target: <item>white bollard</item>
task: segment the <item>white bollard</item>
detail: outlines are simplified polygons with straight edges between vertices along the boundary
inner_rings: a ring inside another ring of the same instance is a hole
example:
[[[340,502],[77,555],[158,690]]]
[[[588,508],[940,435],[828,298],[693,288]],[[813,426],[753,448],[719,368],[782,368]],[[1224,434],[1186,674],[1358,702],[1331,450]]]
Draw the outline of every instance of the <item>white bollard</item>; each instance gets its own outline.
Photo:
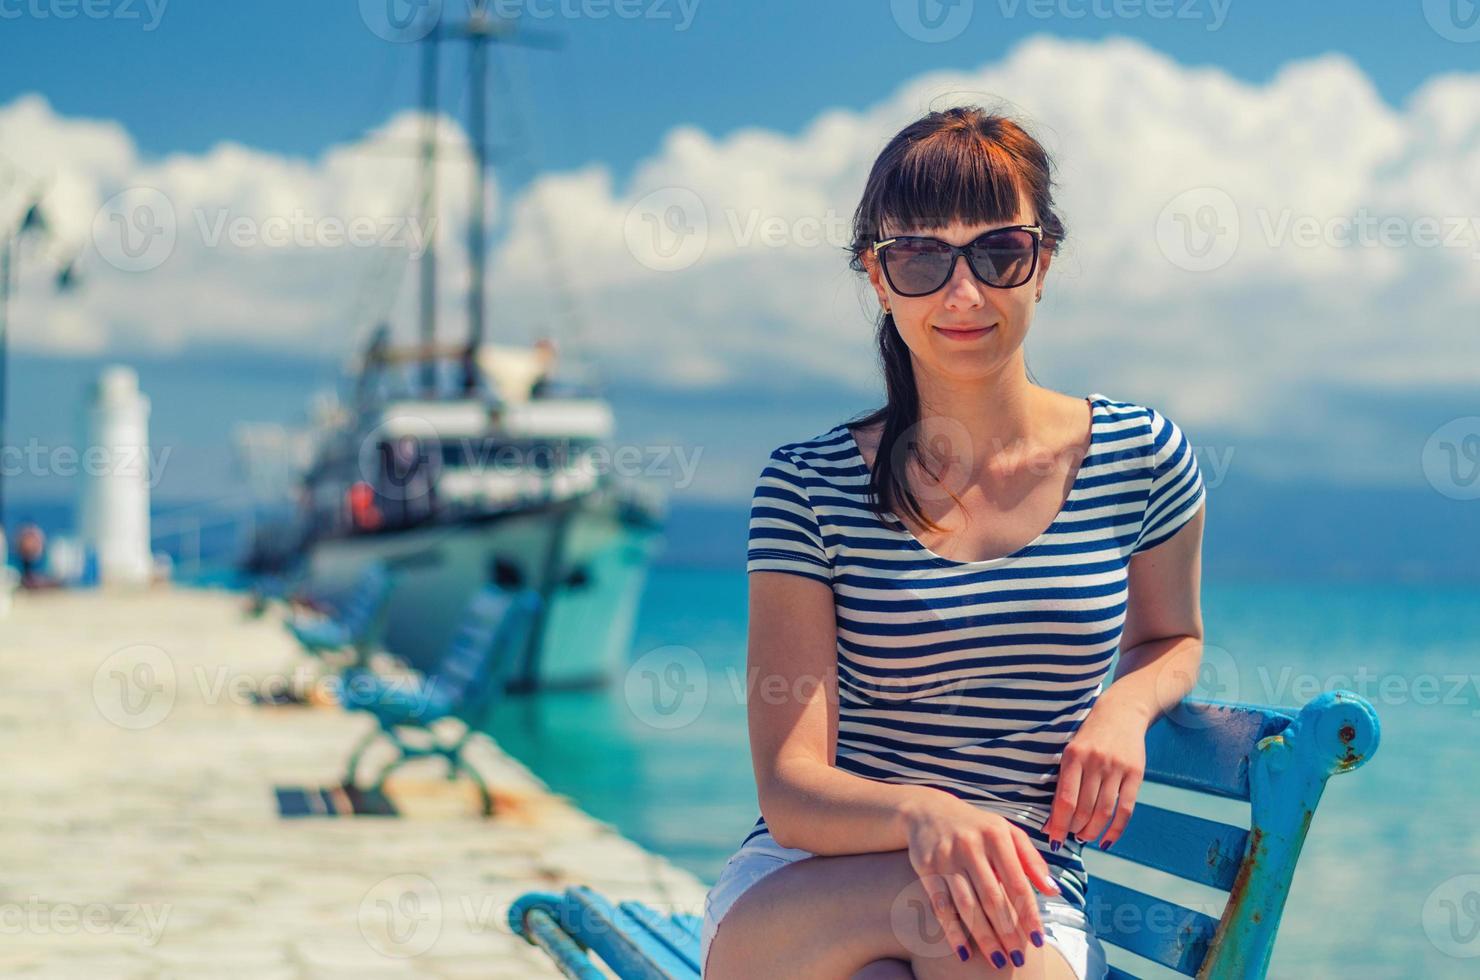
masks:
[[[140,392],[135,370],[116,364],[105,369],[88,393],[84,423],[87,466],[83,468],[78,526],[84,544],[96,554],[101,585],[143,586],[149,584],[154,566],[150,545],[148,422],[150,406],[148,398]]]

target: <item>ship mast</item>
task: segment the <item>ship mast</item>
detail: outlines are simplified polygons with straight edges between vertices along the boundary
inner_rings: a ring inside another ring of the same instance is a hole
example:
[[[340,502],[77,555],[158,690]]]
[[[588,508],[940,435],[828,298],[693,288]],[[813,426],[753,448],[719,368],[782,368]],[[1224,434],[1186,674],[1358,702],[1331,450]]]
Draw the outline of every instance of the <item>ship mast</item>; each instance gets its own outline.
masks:
[[[435,397],[437,384],[437,365],[431,353],[436,341],[436,264],[435,231],[437,224],[436,179],[436,143],[438,136],[437,114],[438,110],[439,30],[434,26],[422,42],[421,100],[422,114],[422,147],[420,172],[422,233],[426,236],[425,249],[419,264],[419,331],[424,354],[421,373],[424,397]]]
[[[437,182],[436,178],[439,45],[442,39],[469,41],[469,135],[473,159],[468,245],[470,274],[467,304],[468,340],[463,352],[463,394],[472,394],[477,385],[476,352],[486,336],[486,184],[488,160],[487,129],[487,43],[497,41],[550,49],[562,47],[563,37],[549,32],[516,28],[516,21],[494,18],[488,11],[488,0],[470,0],[468,21],[459,28],[446,28],[435,24],[422,40],[421,105],[423,116],[420,187],[422,213],[428,239],[419,266],[419,329],[423,361],[422,386],[428,398],[434,396],[437,383],[436,358],[437,345],[436,254],[435,243]]]
[[[492,23],[482,4],[474,4],[471,9],[465,33],[472,44],[469,53],[470,115],[470,136],[473,154],[473,192],[471,196],[468,250],[472,273],[468,295],[468,345],[463,364],[463,385],[465,395],[471,395],[476,387],[475,355],[484,338],[486,241],[485,217],[486,213],[487,119],[487,55],[486,44],[492,30]]]
[[[469,7],[469,17],[459,36],[471,43],[469,55],[470,114],[469,131],[473,156],[473,182],[468,247],[471,270],[468,298],[468,343],[464,354],[463,371],[464,393],[470,395],[476,387],[477,375],[475,364],[476,352],[485,338],[486,179],[488,156],[487,139],[487,45],[490,41],[511,42],[535,47],[556,48],[561,46],[563,38],[553,33],[519,28],[516,36],[516,21],[493,18],[488,11],[488,0],[471,0]]]

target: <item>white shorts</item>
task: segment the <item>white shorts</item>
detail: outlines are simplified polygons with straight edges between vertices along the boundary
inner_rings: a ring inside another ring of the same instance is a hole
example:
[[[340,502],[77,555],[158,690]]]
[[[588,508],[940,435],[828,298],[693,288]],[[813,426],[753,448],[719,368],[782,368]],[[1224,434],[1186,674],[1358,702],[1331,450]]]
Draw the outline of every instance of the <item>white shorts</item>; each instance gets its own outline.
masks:
[[[810,851],[780,846],[766,833],[745,845],[730,858],[706,896],[701,939],[700,962],[706,967],[709,949],[722,919],[741,894],[768,874],[794,861],[814,856]],[[1107,975],[1108,967],[1104,949],[1098,937],[1093,935],[1084,912],[1073,906],[1036,891],[1045,941],[1063,955],[1079,980],[1102,980]]]

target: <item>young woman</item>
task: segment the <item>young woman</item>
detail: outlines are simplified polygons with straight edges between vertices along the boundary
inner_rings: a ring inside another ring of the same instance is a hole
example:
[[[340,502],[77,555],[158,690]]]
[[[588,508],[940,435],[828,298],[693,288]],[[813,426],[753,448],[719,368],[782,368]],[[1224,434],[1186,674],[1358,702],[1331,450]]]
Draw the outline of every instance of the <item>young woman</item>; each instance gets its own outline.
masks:
[[[1146,728],[1190,691],[1201,655],[1200,552],[1205,490],[1193,453],[1178,426],[1153,409],[1097,394],[1078,399],[1037,386],[1026,375],[1023,344],[1065,228],[1053,207],[1049,158],[1039,143],[1009,119],[972,107],[928,114],[896,135],[874,164],[854,219],[851,267],[868,276],[881,305],[877,334],[888,402],[873,414],[773,451],[754,492],[749,536],[749,725],[761,816],[707,896],[702,943],[706,975],[713,978],[1000,977],[1098,979],[1107,967],[1085,898],[1084,842],[1114,843],[1130,816],[1144,770]]]

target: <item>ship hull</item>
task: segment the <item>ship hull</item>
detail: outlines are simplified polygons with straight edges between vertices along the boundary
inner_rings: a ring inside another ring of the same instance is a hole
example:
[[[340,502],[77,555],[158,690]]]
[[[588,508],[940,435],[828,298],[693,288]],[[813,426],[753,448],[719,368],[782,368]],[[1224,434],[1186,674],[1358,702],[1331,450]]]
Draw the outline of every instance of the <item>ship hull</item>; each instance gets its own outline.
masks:
[[[424,673],[435,669],[473,592],[490,580],[490,570],[499,559],[518,568],[520,582],[539,590],[544,601],[541,618],[511,675],[509,693],[593,687],[609,683],[619,673],[630,651],[647,567],[662,537],[655,526],[633,518],[604,494],[591,494],[574,500],[456,522],[322,540],[310,546],[309,570],[315,584],[331,589],[348,586],[369,561],[384,561],[395,579],[381,645]]]

